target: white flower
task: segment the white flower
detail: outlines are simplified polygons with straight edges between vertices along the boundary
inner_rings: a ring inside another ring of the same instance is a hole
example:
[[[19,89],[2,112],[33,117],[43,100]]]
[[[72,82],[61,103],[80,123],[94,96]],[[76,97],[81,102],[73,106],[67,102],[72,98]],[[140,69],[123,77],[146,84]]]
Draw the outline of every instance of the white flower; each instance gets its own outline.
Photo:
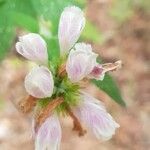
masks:
[[[106,112],[106,110],[103,104],[96,99],[84,92],[84,94],[82,91],[81,96],[81,104],[73,109],[74,112],[80,121],[81,120],[86,125],[88,126],[98,139],[105,140],[107,140],[111,138],[115,133],[116,128],[120,127],[119,126],[114,120],[110,114]]]
[[[61,136],[62,138],[61,128],[60,123],[57,117],[58,116],[52,115],[42,124],[42,125],[39,129],[35,138],[35,150],[59,150],[60,148]]]
[[[96,55],[93,51],[92,53],[92,49],[90,45],[83,43],[78,43],[74,46],[76,47],[70,51],[66,65],[66,69],[68,76],[69,79],[73,82],[77,82],[79,81],[88,75],[93,69],[96,64],[97,53]]]
[[[47,63],[48,57],[47,49],[46,44],[46,43],[43,38],[39,35],[34,33],[29,33],[29,34],[19,37],[19,42],[16,43],[16,48],[17,52],[26,58],[30,60],[42,63]]]
[[[81,9],[77,7],[73,6],[69,7],[66,7],[62,13],[60,19],[58,33],[59,42],[60,46],[61,54],[63,55],[67,53],[74,45],[76,41],[77,41],[79,37],[81,32],[83,29],[85,25],[85,20],[84,15]]]

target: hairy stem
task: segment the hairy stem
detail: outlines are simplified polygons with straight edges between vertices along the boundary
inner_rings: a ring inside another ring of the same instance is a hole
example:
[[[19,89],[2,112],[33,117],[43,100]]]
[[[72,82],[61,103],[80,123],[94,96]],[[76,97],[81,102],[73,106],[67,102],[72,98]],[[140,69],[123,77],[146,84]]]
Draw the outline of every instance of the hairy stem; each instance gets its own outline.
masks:
[[[62,64],[59,69],[58,72],[59,77],[60,76],[64,76],[66,73],[66,64]]]
[[[51,115],[53,110],[64,101],[62,97],[59,97],[55,99],[51,102],[45,107],[41,110],[39,114],[37,114],[35,119],[36,121],[35,129],[37,130],[42,124],[42,122],[43,124],[45,120]]]
[[[30,95],[28,97],[19,102],[18,107],[20,108],[18,109],[22,111],[21,112],[25,114],[31,112],[36,104],[37,100],[38,99]]]
[[[73,128],[74,131],[78,131],[79,132],[79,136],[84,136],[86,132],[87,131],[83,129],[79,120],[78,119],[71,110],[69,107],[67,110],[70,116],[73,120],[74,127]]]

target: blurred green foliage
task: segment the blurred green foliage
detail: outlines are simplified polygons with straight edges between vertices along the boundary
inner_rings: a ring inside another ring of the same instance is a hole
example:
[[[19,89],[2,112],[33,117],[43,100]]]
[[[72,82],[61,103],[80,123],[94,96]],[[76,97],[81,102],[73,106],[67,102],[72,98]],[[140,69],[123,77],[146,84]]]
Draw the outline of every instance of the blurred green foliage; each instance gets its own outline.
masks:
[[[92,21],[91,23],[88,19],[86,22],[86,25],[81,36],[81,38],[92,41],[95,43],[97,43],[102,44],[105,40],[104,36],[97,28],[97,27],[92,24]]]
[[[86,3],[86,0],[0,0],[0,60],[2,60],[6,55],[11,46],[15,40],[18,28],[24,31],[40,33],[41,32],[40,25],[42,22],[46,25],[48,30],[50,33],[48,36],[43,34],[43,36],[45,39],[47,43],[49,51],[48,52],[49,56],[49,60],[52,62],[56,62],[56,61],[59,57],[59,47],[57,35],[59,21],[60,15],[63,10],[65,6],[75,5],[79,6],[83,8],[85,3]],[[106,77],[103,82],[99,81],[94,81],[92,82],[98,86],[98,87],[104,91],[110,96],[117,102],[122,105],[125,105],[122,99],[118,88],[116,84],[110,76],[106,76]],[[104,40],[103,34],[89,21],[87,19],[87,23],[85,28],[81,37],[82,38],[93,41],[93,42],[102,43]],[[115,10],[112,11],[112,14],[122,20],[122,18],[121,14],[118,14],[118,7],[122,6],[122,4],[117,4],[116,9],[117,7],[117,11]],[[128,0],[123,3],[123,8],[119,8],[119,12],[125,11],[128,10],[128,4],[130,0]]]
[[[14,37],[14,35],[15,31],[14,33],[13,18],[9,16],[13,15],[12,14],[12,8],[8,7],[10,6],[6,4],[6,1],[2,0],[0,2],[0,59],[4,58],[2,57],[6,55],[7,51],[6,51],[10,46],[12,44],[12,40]]]

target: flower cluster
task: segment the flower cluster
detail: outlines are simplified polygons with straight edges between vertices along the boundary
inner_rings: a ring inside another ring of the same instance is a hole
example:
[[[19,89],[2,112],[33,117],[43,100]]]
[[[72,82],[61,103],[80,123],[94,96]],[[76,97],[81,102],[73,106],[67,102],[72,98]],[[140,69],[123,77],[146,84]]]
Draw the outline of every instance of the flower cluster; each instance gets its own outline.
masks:
[[[26,113],[31,111],[34,107],[33,131],[33,135],[35,139],[35,150],[56,150],[60,149],[61,135],[62,135],[61,130],[59,119],[60,116],[69,115],[73,119],[74,125],[74,130],[78,131],[79,135],[83,135],[87,132],[82,128],[80,121],[85,125],[94,133],[96,137],[103,140],[107,140],[111,138],[115,131],[119,126],[114,120],[108,112],[107,114],[104,104],[98,100],[86,93],[81,85],[81,81],[89,80],[94,79],[99,80],[103,80],[104,76],[107,71],[115,70],[120,67],[121,63],[120,61],[113,63],[104,64],[100,64],[96,61],[98,54],[94,53],[92,49],[91,45],[83,43],[76,43],[85,25],[85,20],[83,12],[77,7],[72,6],[64,9],[61,15],[60,20],[58,32],[58,37],[60,49],[60,58],[61,62],[55,70],[55,74],[51,69],[53,64],[51,62],[49,63],[46,43],[43,38],[39,35],[34,33],[30,33],[19,38],[19,40],[16,44],[16,48],[17,52],[29,60],[36,62],[38,65],[32,69],[25,79],[25,88],[29,95],[27,99],[23,101],[19,104],[22,111]]]

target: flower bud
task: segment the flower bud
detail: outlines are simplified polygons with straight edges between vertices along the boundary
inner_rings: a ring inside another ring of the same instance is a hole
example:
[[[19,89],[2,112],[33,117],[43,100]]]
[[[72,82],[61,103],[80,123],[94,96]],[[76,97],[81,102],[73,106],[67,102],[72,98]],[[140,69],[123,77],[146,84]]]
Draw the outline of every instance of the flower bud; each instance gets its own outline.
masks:
[[[73,6],[71,7],[66,7],[62,13],[60,18],[58,34],[59,43],[61,52],[61,54],[64,54],[70,50],[77,41],[85,25],[85,19],[82,10],[80,8]]]
[[[48,69],[48,68],[42,66],[40,67],[36,67],[32,69],[30,73],[26,76],[25,81],[25,87],[27,92],[31,95],[38,98],[42,98],[49,97],[51,96],[53,92],[54,84],[53,78],[51,73]]]
[[[16,48],[17,52],[23,56],[24,57],[30,60],[46,64],[48,60],[48,57],[46,43],[43,38],[39,35],[34,33],[29,33],[29,34],[19,37],[19,42],[16,43]]]

